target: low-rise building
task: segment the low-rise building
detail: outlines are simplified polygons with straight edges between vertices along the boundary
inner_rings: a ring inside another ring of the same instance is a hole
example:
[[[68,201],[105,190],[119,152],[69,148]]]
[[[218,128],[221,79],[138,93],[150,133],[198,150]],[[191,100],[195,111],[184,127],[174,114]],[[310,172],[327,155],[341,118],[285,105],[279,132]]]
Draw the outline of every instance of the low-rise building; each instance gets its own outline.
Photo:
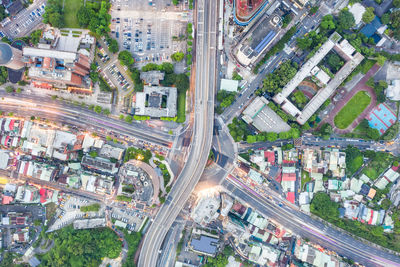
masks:
[[[174,87],[156,87],[144,86],[143,92],[136,92],[136,98],[135,115],[148,116],[156,118],[165,117],[175,117],[177,114],[177,89]]]

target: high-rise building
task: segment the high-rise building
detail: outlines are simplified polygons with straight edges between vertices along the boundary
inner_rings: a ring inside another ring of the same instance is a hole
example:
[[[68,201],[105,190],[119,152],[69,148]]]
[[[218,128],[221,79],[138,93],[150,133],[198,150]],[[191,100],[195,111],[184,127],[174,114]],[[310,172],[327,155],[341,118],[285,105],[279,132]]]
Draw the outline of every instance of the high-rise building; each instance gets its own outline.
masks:
[[[0,66],[5,66],[11,69],[18,70],[24,67],[24,63],[22,59],[22,51],[19,50],[5,43],[1,42],[0,43]]]

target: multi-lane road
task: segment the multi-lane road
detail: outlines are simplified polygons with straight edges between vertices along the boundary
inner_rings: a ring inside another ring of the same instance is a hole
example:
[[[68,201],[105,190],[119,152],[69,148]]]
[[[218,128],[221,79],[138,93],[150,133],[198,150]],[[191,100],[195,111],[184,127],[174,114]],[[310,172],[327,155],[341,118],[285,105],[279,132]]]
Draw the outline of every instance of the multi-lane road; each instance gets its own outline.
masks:
[[[169,229],[186,202],[204,170],[210,149],[213,135],[214,94],[216,79],[216,54],[217,10],[215,7],[215,2],[211,0],[201,0],[196,3],[197,7],[196,31],[196,71],[194,121],[193,134],[190,151],[185,165],[181,173],[178,177],[166,201],[153,221],[144,238],[138,266],[157,266],[159,251],[163,241]]]
[[[69,104],[54,100],[49,97],[30,95],[25,94],[11,95],[0,90],[0,110],[5,111],[14,112],[21,116],[37,116],[55,121],[81,126],[84,129],[101,132],[105,129],[121,135],[132,137],[159,145],[166,146],[170,146],[174,136],[167,133],[161,132],[142,123],[136,122],[129,124],[123,121],[109,118],[82,107]]]
[[[239,199],[274,221],[282,225],[296,234],[313,242],[338,253],[366,266],[400,266],[400,258],[397,256],[373,246],[368,245],[354,238],[344,231],[340,231],[312,218],[308,215],[299,211],[297,208],[282,200],[279,195],[271,191],[267,193],[273,198],[271,199],[264,197],[254,190],[235,178],[224,179],[222,184],[235,198]]]

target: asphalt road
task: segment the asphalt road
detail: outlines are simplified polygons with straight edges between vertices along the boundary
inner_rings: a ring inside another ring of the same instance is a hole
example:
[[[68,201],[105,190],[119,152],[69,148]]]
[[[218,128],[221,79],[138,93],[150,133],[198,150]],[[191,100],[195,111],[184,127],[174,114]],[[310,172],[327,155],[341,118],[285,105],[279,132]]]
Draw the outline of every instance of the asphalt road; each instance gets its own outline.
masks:
[[[232,179],[226,179],[221,183],[227,190],[231,192],[233,196],[241,200],[267,217],[280,224],[294,233],[308,239],[312,242],[319,244],[325,248],[336,252],[340,255],[350,258],[366,266],[400,266],[400,258],[397,256],[382,250],[366,244],[360,241],[355,239],[345,232],[340,231],[328,226],[304,213],[300,212],[296,206],[288,204],[286,201],[282,201],[276,193],[266,192],[273,198],[271,200],[262,196],[250,188]]]
[[[330,138],[329,140],[325,140],[319,137],[314,136],[310,136],[304,135],[302,138],[302,145],[309,146],[316,146],[325,147],[332,146],[343,149],[350,145],[358,148],[361,150],[371,150],[378,151],[387,150],[387,152],[391,152],[396,155],[400,154],[396,146],[387,146],[385,142],[378,142],[359,139],[345,138]],[[251,144],[245,143],[241,143],[238,149],[239,153],[247,152],[250,149],[254,150],[273,147],[274,146],[281,146],[288,143],[293,143],[293,140],[279,140],[272,142],[260,142]]]
[[[126,135],[162,146],[169,146],[173,140],[173,136],[159,131],[148,126],[144,123],[134,122],[131,124],[98,114],[88,109],[55,100],[41,96],[22,94],[18,94],[12,95],[8,94],[4,91],[0,91],[0,110],[4,111],[9,110],[14,112],[22,116],[37,116],[48,119],[54,119],[54,121],[63,121],[71,123],[75,125],[80,125],[87,129],[91,127],[99,133],[105,129],[122,135]]]
[[[138,266],[157,266],[160,248],[165,237],[168,231],[199,180],[206,164],[211,147],[213,126],[213,122],[214,104],[214,96],[216,77],[216,53],[217,11],[213,1],[209,0],[201,0],[196,3],[197,16],[196,21],[196,81],[193,137],[189,154],[185,165],[182,171],[168,196],[166,201],[153,221],[145,236],[139,260]]]

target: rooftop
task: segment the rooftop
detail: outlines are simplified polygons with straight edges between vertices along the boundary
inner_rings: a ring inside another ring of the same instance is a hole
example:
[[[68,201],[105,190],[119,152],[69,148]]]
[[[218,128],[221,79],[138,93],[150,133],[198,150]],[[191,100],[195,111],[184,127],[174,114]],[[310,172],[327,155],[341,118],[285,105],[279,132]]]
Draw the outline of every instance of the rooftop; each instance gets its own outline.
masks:
[[[140,115],[154,117],[175,117],[177,113],[177,89],[174,87],[155,87],[145,86],[143,92],[136,93],[136,105],[135,114]]]
[[[219,240],[216,238],[211,237],[203,235],[202,234],[199,238],[199,239],[192,238],[191,243],[192,248],[196,251],[202,253],[209,255],[215,255],[215,254],[217,251],[217,245]]]

